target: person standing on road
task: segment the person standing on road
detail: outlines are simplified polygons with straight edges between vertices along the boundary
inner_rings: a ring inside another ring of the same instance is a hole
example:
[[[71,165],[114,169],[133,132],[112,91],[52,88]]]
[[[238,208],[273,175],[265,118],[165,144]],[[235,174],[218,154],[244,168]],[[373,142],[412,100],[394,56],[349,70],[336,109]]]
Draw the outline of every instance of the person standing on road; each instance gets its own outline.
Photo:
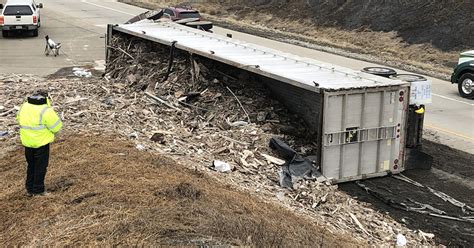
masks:
[[[40,195],[46,195],[44,181],[49,160],[49,144],[53,142],[55,135],[62,127],[62,121],[52,107],[47,92],[40,91],[27,98],[27,102],[23,103],[16,117],[20,127],[20,137],[22,144],[25,148],[25,155],[27,163],[27,170],[26,185],[27,196]]]

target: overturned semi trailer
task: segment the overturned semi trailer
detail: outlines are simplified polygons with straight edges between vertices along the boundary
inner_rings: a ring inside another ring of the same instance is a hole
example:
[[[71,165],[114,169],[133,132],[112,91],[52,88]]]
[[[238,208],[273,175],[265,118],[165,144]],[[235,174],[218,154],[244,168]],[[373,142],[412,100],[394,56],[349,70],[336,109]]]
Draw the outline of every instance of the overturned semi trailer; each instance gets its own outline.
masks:
[[[405,165],[405,141],[409,93],[409,84],[403,81],[387,79],[310,59],[301,57],[191,28],[167,21],[157,21],[149,23],[140,23],[108,26],[108,45],[114,35],[127,35],[151,41],[231,66],[260,76],[274,97],[285,105],[290,110],[300,116],[314,132],[318,150],[318,161],[323,175],[334,182],[343,182],[403,172]]]

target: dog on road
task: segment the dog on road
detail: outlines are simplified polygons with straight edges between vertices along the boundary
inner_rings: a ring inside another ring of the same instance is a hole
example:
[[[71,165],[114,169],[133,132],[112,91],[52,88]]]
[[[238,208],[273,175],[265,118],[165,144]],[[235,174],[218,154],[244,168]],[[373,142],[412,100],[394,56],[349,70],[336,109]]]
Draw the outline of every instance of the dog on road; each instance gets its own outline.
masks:
[[[48,35],[46,35],[45,38],[46,40],[45,55],[48,56],[51,54],[55,56],[55,57],[59,55],[59,50],[61,47],[61,43],[57,43],[50,39]]]

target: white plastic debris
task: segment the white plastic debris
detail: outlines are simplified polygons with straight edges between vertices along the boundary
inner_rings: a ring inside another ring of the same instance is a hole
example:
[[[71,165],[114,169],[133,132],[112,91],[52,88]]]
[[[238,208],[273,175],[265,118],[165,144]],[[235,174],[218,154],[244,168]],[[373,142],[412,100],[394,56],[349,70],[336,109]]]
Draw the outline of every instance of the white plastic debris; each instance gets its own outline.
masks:
[[[212,169],[219,172],[228,172],[232,170],[232,166],[224,161],[216,160],[212,162],[214,163],[213,164],[211,168]]]
[[[140,144],[137,144],[136,147],[138,150],[142,151],[146,149],[146,147]]]
[[[401,247],[406,246],[407,242],[407,241],[406,237],[402,234],[398,234],[397,237],[397,247]]]
[[[92,77],[92,73],[89,70],[82,68],[75,67],[71,70],[73,70],[73,74],[78,77],[83,77],[88,78]]]
[[[436,236],[434,234],[430,233],[426,233],[420,230],[419,229],[419,234],[422,238],[426,240],[427,239],[432,239]]]

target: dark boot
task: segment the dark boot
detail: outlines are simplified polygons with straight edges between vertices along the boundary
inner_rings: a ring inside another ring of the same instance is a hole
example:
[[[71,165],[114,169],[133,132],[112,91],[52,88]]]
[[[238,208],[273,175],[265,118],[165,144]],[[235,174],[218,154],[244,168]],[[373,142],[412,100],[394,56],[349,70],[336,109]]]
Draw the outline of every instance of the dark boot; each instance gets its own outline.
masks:
[[[26,188],[28,193],[37,194],[42,194],[45,190],[44,180],[47,171],[47,167],[49,162],[49,144],[38,148],[25,148],[25,154],[27,159],[28,165],[27,173]]]

